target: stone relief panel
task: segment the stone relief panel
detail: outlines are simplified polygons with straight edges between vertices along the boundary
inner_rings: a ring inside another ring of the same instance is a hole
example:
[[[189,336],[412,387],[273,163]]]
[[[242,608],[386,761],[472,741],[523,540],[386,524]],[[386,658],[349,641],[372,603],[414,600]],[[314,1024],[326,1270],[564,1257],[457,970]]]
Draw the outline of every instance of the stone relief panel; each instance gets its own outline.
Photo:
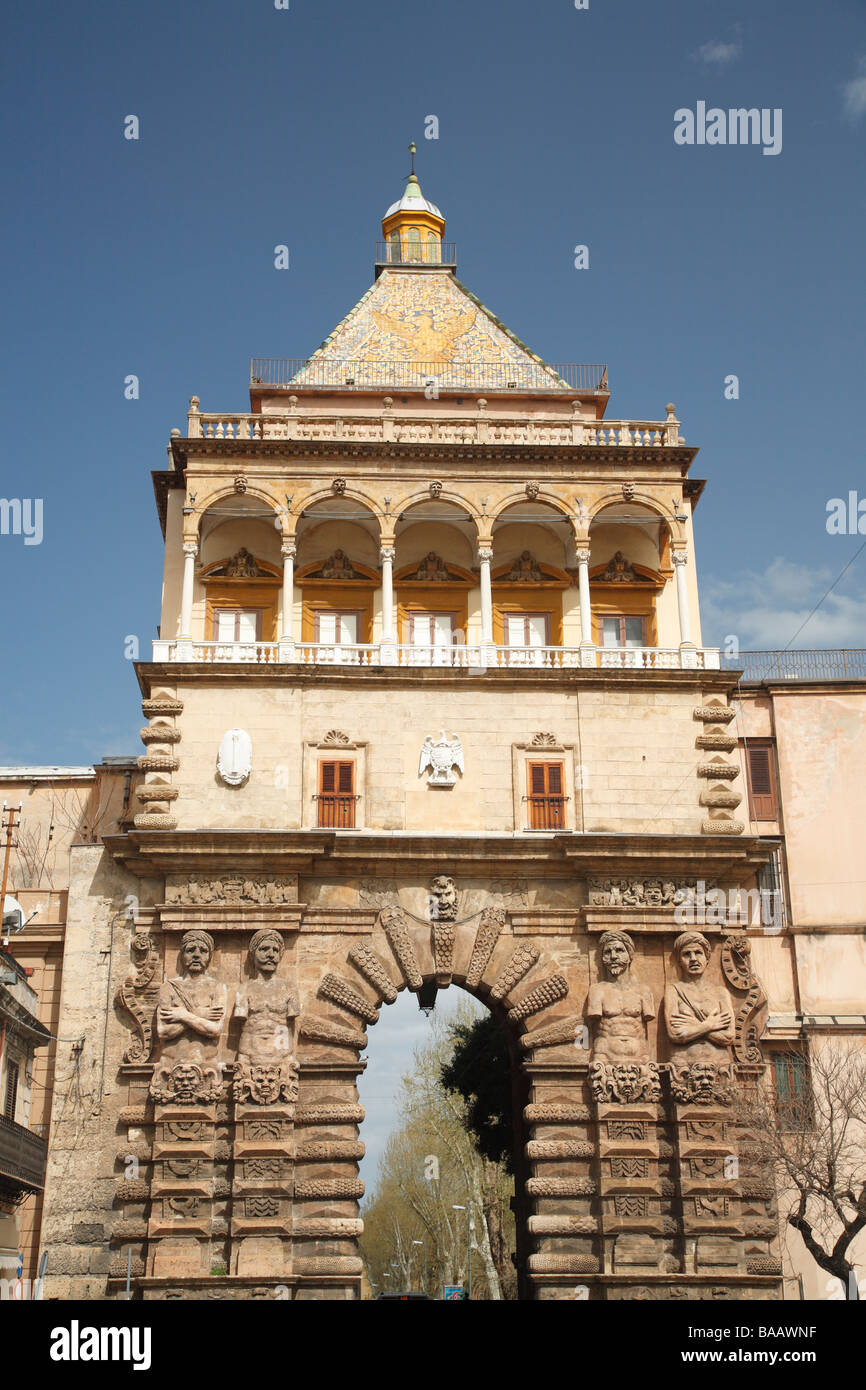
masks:
[[[233,1094],[236,1102],[265,1105],[283,1102],[293,1105],[298,1097],[298,1064],[295,1052],[299,1004],[293,984],[277,975],[285,948],[284,938],[277,929],[265,928],[253,934],[248,948],[255,972],[254,978],[241,984],[236,991],[233,1017],[243,1020],[233,1081]]]
[[[598,950],[603,978],[591,986],[586,1005],[586,1017],[594,1023],[594,1029],[591,1058],[596,1063],[612,1064],[625,1061],[648,1063],[650,1059],[647,1021],[656,1017],[656,1007],[651,991],[634,978],[632,971],[635,949],[633,939],[624,931],[606,931],[599,938]]]
[[[168,882],[166,888],[166,902],[170,904],[197,905],[243,903],[254,903],[260,905],[276,905],[295,902],[297,898],[296,880],[271,876],[246,877],[242,875],[231,875],[212,879],[191,874],[183,883]]]
[[[131,942],[131,952],[136,969],[135,974],[127,977],[117,991],[116,1002],[131,1015],[138,1036],[122,1051],[123,1062],[127,1064],[139,1064],[149,1061],[152,1052],[154,1016],[159,987],[155,977],[160,963],[158,949],[152,936],[147,931],[136,931]]]
[[[227,986],[212,976],[210,970],[215,943],[208,932],[195,928],[183,934],[181,945],[181,975],[164,980],[159,990],[157,1001],[157,1034],[161,1044],[160,1061],[154,1072],[151,1084],[151,1095],[165,1104],[175,1100],[189,1103],[194,1099],[193,1091],[214,1099],[219,1094],[220,1076],[218,1059],[220,1034],[226,1014]]]

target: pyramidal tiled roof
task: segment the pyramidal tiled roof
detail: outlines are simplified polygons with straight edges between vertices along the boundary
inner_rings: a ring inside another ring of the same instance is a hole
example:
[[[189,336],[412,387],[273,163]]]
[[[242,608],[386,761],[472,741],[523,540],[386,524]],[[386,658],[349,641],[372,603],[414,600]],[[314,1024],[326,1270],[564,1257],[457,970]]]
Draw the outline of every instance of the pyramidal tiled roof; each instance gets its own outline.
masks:
[[[558,374],[514,335],[468,290],[447,271],[385,270],[291,381],[293,385],[344,385],[349,370],[355,387],[378,387],[389,380],[389,372],[398,367],[401,386],[423,388],[430,380],[443,389],[485,390],[508,384],[517,389],[569,389]],[[328,366],[333,363],[333,381]]]

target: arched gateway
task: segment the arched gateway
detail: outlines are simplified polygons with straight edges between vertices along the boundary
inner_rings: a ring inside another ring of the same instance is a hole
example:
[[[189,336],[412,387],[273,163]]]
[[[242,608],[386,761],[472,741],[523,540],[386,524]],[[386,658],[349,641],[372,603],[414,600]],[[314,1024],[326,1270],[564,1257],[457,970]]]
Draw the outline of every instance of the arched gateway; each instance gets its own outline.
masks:
[[[128,1267],[140,1297],[352,1299],[360,1287],[362,1113],[356,1089],[369,1029],[398,991],[462,985],[492,1009],[508,1032],[516,1109],[518,1265],[523,1298],[777,1298],[781,1275],[773,1188],[737,1122],[737,1091],[760,1075],[764,996],[750,959],[771,970],[775,945],[757,910],[735,930],[730,906],[753,887],[771,849],[735,819],[741,773],[728,698],[737,681],[701,643],[691,515],[701,491],[671,405],[662,421],[605,421],[607,370],[585,366],[551,368],[523,346],[456,279],[443,219],[413,178],[388,215],[388,243],[373,287],[309,361],[253,361],[250,415],[206,415],[192,397],[186,436],[172,432],[170,470],[154,475],[166,549],[161,635],[138,671],[145,717],[136,815],[102,844],[74,848],[59,1034],[81,1039],[59,1080],[73,1099],[55,1108],[42,1239],[57,1296],[121,1296]],[[442,256],[400,259],[415,225],[436,231]],[[81,1197],[82,1154],[93,1176],[92,1195]]]

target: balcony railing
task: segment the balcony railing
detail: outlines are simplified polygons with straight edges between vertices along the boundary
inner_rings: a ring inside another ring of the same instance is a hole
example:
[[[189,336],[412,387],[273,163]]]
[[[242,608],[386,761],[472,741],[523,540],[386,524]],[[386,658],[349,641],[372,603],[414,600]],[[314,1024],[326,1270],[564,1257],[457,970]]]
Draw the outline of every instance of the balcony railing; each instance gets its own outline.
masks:
[[[307,666],[402,667],[439,667],[457,669],[568,669],[591,668],[659,670],[694,669],[720,669],[718,648],[609,648],[554,646],[497,646],[493,644],[415,645],[390,643],[372,644],[339,644],[296,642],[243,643],[183,642],[177,639],[153,641],[153,662],[190,662],[206,664],[240,663],[249,665],[274,664]]]
[[[375,417],[324,416],[280,413],[251,414],[202,413],[191,410],[188,417],[188,437],[224,440],[319,440],[353,443],[465,444],[622,447],[670,447],[683,443],[678,433],[678,422],[670,417],[664,421],[630,420],[590,421],[576,417],[568,420],[518,419],[488,415],[475,419],[460,418],[418,419],[391,416]]]
[[[565,806],[566,798],[562,795],[532,795],[528,798],[529,808],[529,827],[533,830],[563,830],[565,826]]]
[[[0,1115],[0,1183],[12,1186],[24,1191],[36,1191],[43,1189],[47,1158],[47,1143],[44,1137]]]
[[[413,245],[405,237],[400,244],[388,241],[377,241],[375,261],[377,269],[391,265],[412,266],[429,265],[451,267],[456,266],[456,242],[429,242],[425,240]]]
[[[350,794],[341,794],[319,793],[317,802],[318,810],[317,823],[320,828],[350,829],[355,827],[355,796]]]
[[[322,356],[304,359],[251,359],[251,387],[261,387],[341,390],[423,390],[426,385],[435,383],[439,389],[463,389],[469,391],[563,391],[607,392],[607,370],[604,364],[547,364],[523,358],[518,362],[454,362],[441,359],[414,359],[406,361],[374,362],[355,359],[337,359]]]
[[[735,656],[724,654],[721,660],[724,669],[743,669],[743,681],[792,680],[866,680],[866,649],[811,649],[807,650],[789,650],[742,652]]]

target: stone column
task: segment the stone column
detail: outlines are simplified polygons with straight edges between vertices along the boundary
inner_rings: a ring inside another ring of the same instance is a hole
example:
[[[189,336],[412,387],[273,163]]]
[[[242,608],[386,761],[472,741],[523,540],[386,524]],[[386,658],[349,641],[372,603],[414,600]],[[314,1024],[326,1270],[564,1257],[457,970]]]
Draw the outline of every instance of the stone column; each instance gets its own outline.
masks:
[[[582,665],[595,665],[595,657],[592,633],[592,621],[589,579],[589,570],[590,548],[586,546],[577,549],[579,596],[580,602]]]
[[[680,632],[680,646],[692,647],[686,568],[688,557],[687,550],[673,550],[671,558],[675,568]]]
[[[394,544],[384,544],[380,550],[380,560],[382,568],[382,631],[380,651],[381,664],[396,664],[397,658],[393,605],[393,562],[395,554]]]
[[[294,598],[294,562],[297,548],[295,542],[290,540],[283,540],[281,551],[283,558],[282,604],[282,615],[278,655],[280,661],[293,661],[295,656],[292,627]]]
[[[192,610],[194,587],[195,560],[198,553],[198,544],[196,540],[183,542],[184,566],[181,603],[180,632],[178,642],[178,648],[182,644],[189,647],[188,658],[192,657],[191,646],[192,639],[191,632]]]
[[[493,643],[493,612],[491,574],[491,563],[493,555],[493,545],[479,545],[478,552],[480,571],[481,622],[481,641],[482,647],[491,647]]]

